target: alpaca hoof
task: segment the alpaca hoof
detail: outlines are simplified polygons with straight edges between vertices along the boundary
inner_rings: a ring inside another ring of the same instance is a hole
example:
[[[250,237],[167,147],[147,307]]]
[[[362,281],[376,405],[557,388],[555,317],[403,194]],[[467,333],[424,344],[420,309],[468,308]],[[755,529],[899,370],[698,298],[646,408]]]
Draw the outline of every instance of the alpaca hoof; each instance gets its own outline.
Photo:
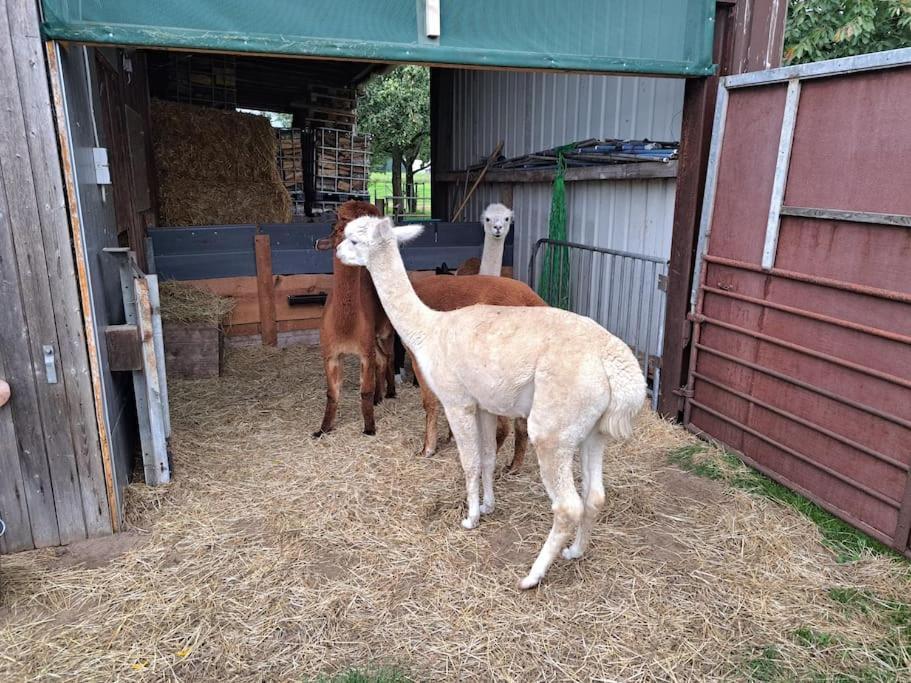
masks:
[[[495,508],[495,503],[486,504],[488,503],[484,503],[480,505],[480,515],[488,515],[494,512]]]
[[[573,560],[581,558],[583,554],[583,550],[575,544],[574,544],[562,550],[562,557],[567,560]]]
[[[528,590],[537,587],[540,583],[540,578],[532,575],[528,575],[519,581],[518,587],[522,590]]]
[[[365,428],[363,432],[364,435],[372,436],[376,435],[376,429],[374,428]]]
[[[422,448],[417,451],[416,455],[419,457],[424,457],[429,458],[435,455],[435,450]]]
[[[387,392],[385,396],[386,399],[396,399],[397,397],[396,391],[392,390],[394,391]]]
[[[312,438],[316,439],[320,438],[324,435],[329,433],[328,430],[327,430],[320,429],[312,433]]]
[[[376,406],[380,405],[382,403],[383,399],[382,397],[375,397],[373,401],[373,405]]]
[[[468,530],[475,529],[478,525],[478,519],[466,518],[461,521],[462,527]]]

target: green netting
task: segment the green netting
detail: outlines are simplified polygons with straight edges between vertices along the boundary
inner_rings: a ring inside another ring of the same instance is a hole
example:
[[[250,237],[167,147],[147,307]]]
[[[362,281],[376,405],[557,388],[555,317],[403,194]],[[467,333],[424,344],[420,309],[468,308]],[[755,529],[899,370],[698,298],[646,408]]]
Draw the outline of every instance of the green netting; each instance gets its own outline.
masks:
[[[549,305],[568,310],[571,308],[570,283],[570,262],[569,249],[563,246],[546,244],[543,270],[538,293]],[[575,148],[575,142],[557,149],[558,159],[552,194],[552,201],[549,222],[549,235],[550,240],[567,241],[566,223],[565,177],[565,153]]]

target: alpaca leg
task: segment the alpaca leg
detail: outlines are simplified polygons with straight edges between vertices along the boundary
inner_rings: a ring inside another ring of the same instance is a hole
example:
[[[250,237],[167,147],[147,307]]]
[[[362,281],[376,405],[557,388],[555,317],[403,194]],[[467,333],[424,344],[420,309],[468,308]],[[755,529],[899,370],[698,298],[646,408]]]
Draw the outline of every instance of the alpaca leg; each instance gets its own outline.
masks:
[[[509,419],[498,415],[496,423],[496,451],[499,452],[509,433]]]
[[[479,440],[479,449],[483,495],[483,501],[480,507],[480,513],[484,515],[492,513],[495,508],[495,500],[493,486],[494,473],[496,458],[496,437],[498,417],[486,411],[478,410],[477,416]]]
[[[376,359],[372,345],[369,352],[362,352],[360,359],[360,391],[361,407],[364,424],[364,435],[375,435],[376,431],[374,408],[374,403],[376,376]]]
[[[551,564],[571,537],[574,529],[579,523],[583,514],[583,503],[575,487],[572,468],[574,448],[565,445],[553,446],[549,444],[536,444],[542,479],[551,499],[554,516],[553,526],[543,546],[528,575],[520,581],[519,586],[523,589],[529,589],[538,585]]]
[[[576,559],[582,556],[588,545],[592,529],[598,514],[603,507],[605,499],[603,480],[603,456],[606,438],[595,428],[583,444],[581,451],[581,463],[584,510],[574,543],[569,547],[563,550],[563,558],[568,559]]]
[[[382,359],[382,370],[381,374],[385,387],[385,398],[391,399],[396,397],[395,371],[395,341],[394,332],[390,331],[389,335],[379,338],[378,343],[378,354]],[[379,389],[380,393],[383,393],[383,388],[380,384]]]
[[[523,418],[517,418],[514,422],[514,430],[515,438],[513,459],[508,467],[507,471],[511,473],[517,472],[521,467],[524,461],[528,443],[528,434],[527,421]]]
[[[342,380],[340,364],[338,355],[333,355],[324,357],[324,363],[327,386],[327,398],[324,416],[320,429],[313,433],[313,437],[316,438],[333,430],[335,421]]]
[[[477,416],[477,405],[462,407],[444,406],[445,411],[457,443],[460,459],[465,477],[468,513],[466,518],[462,522],[462,526],[467,529],[473,529],[478,525],[480,514],[479,490],[481,465],[478,451],[479,435]]]
[[[417,379],[418,377],[423,407],[425,412],[425,429],[424,442],[421,454],[428,457],[433,455],[436,451],[438,439],[437,426],[437,421],[439,405],[437,398],[430,389],[421,373],[420,369],[417,363],[412,358],[412,367]]]
[[[373,404],[376,406],[382,403],[384,389],[385,377],[384,358],[377,352],[377,361],[374,368],[374,383]]]

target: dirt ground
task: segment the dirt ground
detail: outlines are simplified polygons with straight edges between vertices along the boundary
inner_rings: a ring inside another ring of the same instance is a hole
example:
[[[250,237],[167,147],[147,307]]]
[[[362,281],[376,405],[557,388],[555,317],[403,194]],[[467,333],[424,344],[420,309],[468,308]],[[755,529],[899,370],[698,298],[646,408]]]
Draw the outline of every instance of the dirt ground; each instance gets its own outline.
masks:
[[[0,680],[308,680],[351,670],[400,671],[413,680],[836,680],[900,680],[911,671],[909,567],[901,561],[873,554],[843,565],[821,544],[818,527],[788,507],[678,469],[668,457],[695,438],[645,412],[632,442],[611,447],[605,458],[606,506],[587,556],[578,562],[557,561],[539,590],[521,593],[516,587],[550,528],[550,509],[531,453],[520,474],[497,479],[498,509],[473,532],[460,528],[465,488],[453,445],[429,460],[417,457],[423,420],[418,392],[411,386],[378,408],[378,436],[362,436],[355,383],[349,368],[337,432],[315,442],[309,434],[320,425],[324,396],[321,366],[315,349],[233,350],[221,380],[171,383],[175,482],[155,490],[136,483],[128,491],[129,532],[60,549],[17,554],[0,559]],[[512,444],[499,453],[502,465]]]

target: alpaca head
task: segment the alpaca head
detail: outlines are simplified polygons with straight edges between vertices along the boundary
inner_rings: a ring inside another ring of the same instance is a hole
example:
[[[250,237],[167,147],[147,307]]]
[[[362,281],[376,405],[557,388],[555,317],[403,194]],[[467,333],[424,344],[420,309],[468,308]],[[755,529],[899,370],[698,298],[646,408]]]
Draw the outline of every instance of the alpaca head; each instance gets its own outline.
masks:
[[[344,229],[344,240],[336,247],[336,255],[343,264],[354,266],[370,266],[372,260],[386,245],[406,242],[419,236],[425,230],[423,225],[394,226],[391,219],[387,217],[379,218],[368,216],[362,216],[351,221]]]
[[[482,221],[486,235],[494,239],[505,239],[508,234],[513,222],[513,211],[504,205],[499,203],[491,203],[484,211],[482,215]]]
[[[354,200],[349,200],[338,207],[337,219],[329,236],[317,240],[315,246],[318,251],[327,251],[337,246],[344,240],[345,227],[352,221],[360,217],[367,216],[380,217],[380,213],[376,206],[367,202]]]

